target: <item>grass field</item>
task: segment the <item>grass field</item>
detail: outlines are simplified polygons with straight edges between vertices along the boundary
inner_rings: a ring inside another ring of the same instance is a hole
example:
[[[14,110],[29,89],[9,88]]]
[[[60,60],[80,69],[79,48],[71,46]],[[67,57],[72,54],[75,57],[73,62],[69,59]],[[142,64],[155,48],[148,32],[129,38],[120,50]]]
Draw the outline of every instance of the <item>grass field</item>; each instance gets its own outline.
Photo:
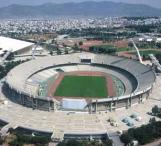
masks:
[[[106,81],[105,77],[89,76],[64,76],[64,77],[57,89],[55,93],[54,92],[54,96],[72,97],[95,97],[99,98],[103,97],[107,97],[108,93],[107,95]]]
[[[132,50],[132,49],[128,47],[123,47],[125,48],[117,48],[117,52],[129,51]]]
[[[155,54],[153,55],[160,54],[161,54],[161,51],[159,50],[143,50],[145,51],[140,51],[141,56],[146,55],[144,56],[148,56],[150,54]]]
[[[161,54],[161,51],[159,50],[140,50],[140,54],[142,57],[143,55],[145,59],[149,59],[149,54],[155,54],[153,55]],[[130,54],[135,54],[138,55],[136,54],[138,53],[134,52]]]

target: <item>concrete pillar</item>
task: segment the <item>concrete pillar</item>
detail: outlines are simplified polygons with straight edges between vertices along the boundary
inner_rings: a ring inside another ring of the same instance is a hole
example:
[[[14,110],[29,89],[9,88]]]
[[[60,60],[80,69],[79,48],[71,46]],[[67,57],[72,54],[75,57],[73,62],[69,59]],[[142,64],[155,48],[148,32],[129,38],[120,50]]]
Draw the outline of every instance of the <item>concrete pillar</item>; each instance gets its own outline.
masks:
[[[141,96],[141,104],[143,101],[143,94],[139,95]]]
[[[112,100],[110,103],[110,111],[112,111]]]
[[[107,101],[106,106],[106,111],[110,110],[109,109],[109,105]]]
[[[152,93],[153,89],[153,85],[151,89],[150,88],[150,93]]]
[[[92,104],[93,103],[89,104],[89,114],[92,114]]]
[[[37,99],[36,98],[32,98],[32,107],[33,109],[37,109]]]
[[[32,108],[35,109],[34,104],[34,98],[32,98]]]
[[[34,99],[36,100],[36,109],[38,109],[38,99]]]
[[[138,95],[139,100],[138,103],[140,104],[142,102],[142,98],[141,95]]]
[[[132,105],[132,96],[130,94],[129,104],[130,108]]]
[[[24,104],[24,96],[25,95],[21,94],[21,102],[23,106]]]
[[[92,114],[93,108],[93,104],[91,104],[90,107],[90,111]]]
[[[126,104],[126,108],[128,109],[129,108],[129,104],[130,102],[128,97]]]
[[[48,109],[49,113],[51,110],[51,103],[50,102],[52,101],[48,101],[49,106]]]
[[[95,111],[97,114],[97,101],[96,99],[95,107]]]
[[[22,104],[21,93],[19,93],[19,100],[20,104]]]
[[[116,99],[115,104],[115,108],[116,110],[117,106],[118,101]]]
[[[54,110],[54,101],[51,101],[50,106],[51,106],[51,110]]]
[[[15,98],[15,91],[13,89],[13,95],[12,93],[14,100]]]
[[[5,85],[5,90],[4,88],[5,92],[8,91],[9,95],[11,95],[12,89],[7,85]]]
[[[146,99],[148,99],[150,94],[150,92],[149,90],[146,94]]]
[[[57,110],[55,100],[53,103],[54,108],[53,108],[55,112]]]
[[[12,92],[14,92],[12,88],[11,91],[11,99],[14,95],[14,93]]]

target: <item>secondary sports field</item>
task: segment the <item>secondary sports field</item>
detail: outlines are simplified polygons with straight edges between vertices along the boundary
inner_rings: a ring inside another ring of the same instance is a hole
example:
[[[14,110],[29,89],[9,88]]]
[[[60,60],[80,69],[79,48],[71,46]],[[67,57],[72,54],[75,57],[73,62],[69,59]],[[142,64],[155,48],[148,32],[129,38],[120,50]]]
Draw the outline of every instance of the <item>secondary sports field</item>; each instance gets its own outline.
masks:
[[[106,84],[107,86],[106,79],[106,78],[102,76],[67,76],[69,75],[65,76],[64,77],[63,79],[57,88],[55,94],[54,92],[54,96],[71,97],[98,97],[96,98],[106,97],[108,96],[107,89]]]

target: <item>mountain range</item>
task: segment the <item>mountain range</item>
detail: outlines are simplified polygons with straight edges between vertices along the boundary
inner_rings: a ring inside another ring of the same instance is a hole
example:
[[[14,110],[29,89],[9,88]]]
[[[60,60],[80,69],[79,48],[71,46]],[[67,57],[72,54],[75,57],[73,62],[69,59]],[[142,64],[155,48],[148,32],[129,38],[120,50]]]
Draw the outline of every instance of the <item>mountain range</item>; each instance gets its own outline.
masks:
[[[87,16],[85,17],[92,16],[161,16],[161,9],[151,7],[151,6],[140,4],[132,4],[120,3],[105,1],[97,2],[91,1],[87,1],[89,2],[85,2],[75,3],[74,2],[58,4],[54,3],[48,3],[40,5],[32,5],[34,6],[28,5],[23,5],[13,4],[6,7],[0,8],[0,18],[39,18],[48,17],[67,16]]]

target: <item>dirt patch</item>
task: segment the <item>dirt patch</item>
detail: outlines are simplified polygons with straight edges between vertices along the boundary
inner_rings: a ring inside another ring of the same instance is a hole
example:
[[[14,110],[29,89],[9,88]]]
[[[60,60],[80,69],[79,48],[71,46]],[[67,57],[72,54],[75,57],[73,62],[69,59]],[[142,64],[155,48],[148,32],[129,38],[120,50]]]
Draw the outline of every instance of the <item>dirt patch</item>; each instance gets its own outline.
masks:
[[[126,40],[122,40],[114,42],[114,45],[118,48],[127,48],[128,46],[128,41]]]
[[[79,46],[85,51],[89,51],[89,49],[91,46],[104,45],[103,41],[94,40],[92,41],[84,41],[82,46]]]

